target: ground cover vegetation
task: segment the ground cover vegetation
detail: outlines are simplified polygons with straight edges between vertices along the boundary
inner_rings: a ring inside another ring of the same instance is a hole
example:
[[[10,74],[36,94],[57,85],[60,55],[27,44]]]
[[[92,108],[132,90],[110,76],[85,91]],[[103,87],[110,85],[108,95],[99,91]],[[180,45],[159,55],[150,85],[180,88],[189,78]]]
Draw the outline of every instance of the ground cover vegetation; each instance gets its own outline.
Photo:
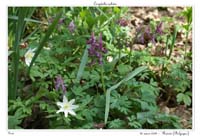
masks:
[[[97,7],[26,7],[8,7],[8,128],[11,129],[119,129],[188,129],[192,128],[192,7]]]

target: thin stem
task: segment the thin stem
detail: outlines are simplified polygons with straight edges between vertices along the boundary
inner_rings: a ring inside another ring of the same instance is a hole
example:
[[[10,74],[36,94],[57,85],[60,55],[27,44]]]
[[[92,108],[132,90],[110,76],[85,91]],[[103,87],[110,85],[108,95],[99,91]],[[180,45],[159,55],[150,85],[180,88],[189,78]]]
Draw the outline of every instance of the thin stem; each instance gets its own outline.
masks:
[[[104,78],[104,69],[102,64],[101,69],[101,80],[104,93],[106,92],[104,80],[103,76]]]
[[[119,62],[121,62],[121,50],[122,50],[120,46],[119,51]]]
[[[187,52],[188,39],[189,34],[188,29],[186,33],[186,38],[185,49],[185,53],[184,58],[186,58]]]
[[[131,61],[132,53],[132,49],[130,47],[129,54],[129,65],[131,65]]]

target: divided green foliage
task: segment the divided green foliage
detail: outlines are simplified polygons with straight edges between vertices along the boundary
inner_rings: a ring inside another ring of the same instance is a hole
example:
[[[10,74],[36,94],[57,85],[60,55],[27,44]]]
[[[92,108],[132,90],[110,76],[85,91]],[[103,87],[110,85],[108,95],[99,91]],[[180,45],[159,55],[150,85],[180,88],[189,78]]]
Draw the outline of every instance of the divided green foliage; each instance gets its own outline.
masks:
[[[130,73],[122,80],[108,89],[107,88],[106,97],[106,102],[105,115],[105,119],[104,121],[106,125],[108,117],[109,116],[110,102],[110,95],[111,91],[115,90],[116,89],[123,83],[131,79],[138,74],[143,71],[147,68],[146,66],[142,66],[135,69],[135,70]]]

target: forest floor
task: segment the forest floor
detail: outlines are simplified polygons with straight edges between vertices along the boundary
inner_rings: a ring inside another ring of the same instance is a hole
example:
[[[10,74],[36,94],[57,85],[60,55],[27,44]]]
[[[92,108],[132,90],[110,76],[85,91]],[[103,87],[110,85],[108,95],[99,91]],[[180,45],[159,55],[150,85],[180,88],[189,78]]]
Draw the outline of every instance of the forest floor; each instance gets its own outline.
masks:
[[[127,16],[130,16],[131,20],[129,20],[129,27],[131,27],[131,35],[134,37],[136,34],[137,28],[141,27],[142,26],[147,26],[149,25],[151,20],[157,21],[161,21],[162,16],[163,17],[169,17],[174,19],[173,22],[168,23],[167,26],[163,26],[168,28],[172,30],[174,26],[178,24],[178,25],[182,25],[186,23],[186,21],[183,17],[179,16],[177,16],[180,12],[184,10],[184,7],[162,7],[158,8],[150,7],[135,7],[129,9],[129,15]],[[188,107],[185,105],[174,103],[174,99],[176,98],[172,98],[167,101],[161,98],[163,94],[161,92],[161,97],[158,101],[158,104],[162,112],[164,112],[172,115],[176,115],[181,118],[181,119],[182,128],[189,129],[193,128],[192,127],[192,106]],[[180,60],[184,58],[184,50],[185,46],[183,45],[188,44],[186,52],[192,52],[192,33],[189,33],[189,37],[188,43],[183,42],[183,41],[187,41],[186,38],[184,31],[181,29],[177,34],[176,45],[175,43],[174,51],[172,54],[172,63],[179,63],[179,59]],[[165,47],[165,43],[156,43],[156,44],[153,48],[149,49],[152,55],[156,55],[162,57],[162,53]],[[147,48],[147,45],[143,44],[134,43],[132,46],[133,51],[134,50],[142,50]],[[192,73],[190,73],[189,76],[192,80]],[[153,70],[158,70],[160,69],[154,67]],[[157,50],[158,47],[161,47],[161,50]],[[167,91],[169,90],[164,90]]]

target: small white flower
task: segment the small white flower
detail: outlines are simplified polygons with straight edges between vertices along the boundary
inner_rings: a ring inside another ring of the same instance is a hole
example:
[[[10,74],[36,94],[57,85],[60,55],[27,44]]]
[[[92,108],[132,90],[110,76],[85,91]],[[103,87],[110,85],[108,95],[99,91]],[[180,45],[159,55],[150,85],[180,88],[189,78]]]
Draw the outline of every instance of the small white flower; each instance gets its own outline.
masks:
[[[67,98],[64,96],[63,97],[63,102],[59,102],[55,103],[59,106],[60,106],[60,108],[56,113],[64,112],[66,118],[67,116],[68,118],[68,113],[75,116],[76,114],[73,110],[79,107],[78,105],[73,105],[73,104],[75,101],[75,99],[73,99],[68,102]]]
[[[112,62],[113,61],[113,57],[111,56],[107,56],[107,60],[108,62]]]
[[[34,54],[35,49],[29,49],[25,54],[25,62],[29,67],[31,62],[31,61],[35,53]]]
[[[50,50],[52,48],[48,47],[42,47],[46,50]]]

